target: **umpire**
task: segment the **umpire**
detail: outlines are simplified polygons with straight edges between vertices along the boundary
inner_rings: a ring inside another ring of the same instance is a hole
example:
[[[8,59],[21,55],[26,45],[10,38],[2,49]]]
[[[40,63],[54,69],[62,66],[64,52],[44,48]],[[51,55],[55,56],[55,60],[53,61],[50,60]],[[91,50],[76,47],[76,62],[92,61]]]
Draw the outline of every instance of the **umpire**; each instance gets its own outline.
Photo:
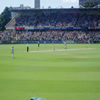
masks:
[[[40,41],[38,41],[38,48],[40,45]]]
[[[27,42],[27,52],[29,52],[29,46]]]

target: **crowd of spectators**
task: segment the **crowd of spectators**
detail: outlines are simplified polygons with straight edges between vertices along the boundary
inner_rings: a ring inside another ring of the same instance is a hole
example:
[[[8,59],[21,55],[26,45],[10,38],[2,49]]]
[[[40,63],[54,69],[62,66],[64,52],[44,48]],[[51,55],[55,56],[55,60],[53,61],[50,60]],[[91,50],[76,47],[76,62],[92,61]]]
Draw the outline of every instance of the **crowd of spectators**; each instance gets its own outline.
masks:
[[[81,27],[95,27],[100,26],[100,16],[98,15],[89,15],[83,14],[85,15],[80,16],[76,25],[76,26]]]
[[[3,43],[1,42],[11,41],[16,39],[16,34],[13,34],[13,32],[3,31],[5,32],[0,31],[0,42]]]
[[[87,40],[96,41],[100,41],[100,31],[69,31],[55,30],[51,30],[49,31],[36,32],[28,31],[21,31],[17,32],[17,34],[12,33],[14,32],[3,31],[5,32],[0,32],[0,42],[6,41],[10,41],[23,40],[31,40],[36,41],[34,40],[38,41],[40,40],[41,41],[51,41],[55,40],[55,41],[70,40],[75,40],[73,41],[78,40],[89,41]]]
[[[40,13],[36,14],[32,14],[26,15],[22,15],[15,19],[16,23],[15,26],[26,26],[41,27],[47,26],[50,27],[91,27],[100,26],[100,15],[89,15],[85,14],[81,15],[77,13]]]
[[[57,30],[55,31],[54,29],[53,31],[49,31],[37,32],[25,31],[19,32],[17,36],[19,37],[16,39],[21,40],[40,40],[51,41],[55,40],[55,41],[70,40],[84,40],[82,41],[89,40],[93,40],[100,41],[100,31],[61,31]]]

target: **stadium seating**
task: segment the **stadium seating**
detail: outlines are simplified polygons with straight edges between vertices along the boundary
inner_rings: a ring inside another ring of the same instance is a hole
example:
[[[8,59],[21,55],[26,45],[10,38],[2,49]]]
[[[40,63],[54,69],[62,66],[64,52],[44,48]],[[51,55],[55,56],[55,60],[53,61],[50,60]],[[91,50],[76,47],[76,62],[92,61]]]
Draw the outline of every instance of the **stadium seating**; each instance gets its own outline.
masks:
[[[28,40],[36,41],[40,41],[38,40],[43,41],[51,41],[55,40],[56,41],[71,40],[78,41],[76,40],[87,41],[89,40],[94,41],[100,41],[100,31],[71,31],[55,30],[50,31],[52,30],[48,31],[39,32],[25,31],[18,31],[17,34],[13,34],[13,32],[9,32],[5,31],[4,32],[0,32],[0,39],[1,41],[6,43],[8,41],[12,41],[21,40],[26,41],[24,40],[30,41]]]
[[[75,14],[66,14],[68,13],[64,14],[56,14],[52,13],[50,14],[46,13],[48,14],[41,13],[40,15],[31,15],[33,14],[27,15],[22,15],[15,19],[16,23],[15,22],[15,26],[27,26],[42,27],[46,26],[53,27],[51,26],[58,27],[66,27],[64,26],[69,27],[76,27],[74,26],[81,27],[92,27],[99,26],[100,24],[99,25],[100,20],[100,16],[98,15],[91,15],[83,14],[85,15]]]
[[[76,13],[67,13],[66,11],[61,12],[57,12],[51,11],[53,12],[46,11],[48,12],[44,12],[40,11],[42,12],[33,13],[29,12],[26,13],[22,12],[18,14],[17,12],[16,16],[7,24],[10,28],[11,27],[15,28],[16,32],[16,34],[13,34],[13,32],[6,31],[2,32],[0,32],[0,43],[4,41],[19,41],[17,40],[30,41],[28,40],[37,41],[39,40],[44,41],[51,41],[55,40],[56,41],[71,40],[78,41],[76,40],[87,41],[89,40],[94,41],[100,41],[100,30],[99,32],[98,27],[100,27],[100,15],[96,14],[89,14],[83,13],[83,14],[75,12]],[[31,27],[35,28],[48,27],[52,28],[53,27],[61,27],[57,30],[58,29],[47,29],[41,30],[41,29],[29,31],[24,30],[24,27]],[[61,29],[60,28],[62,27],[66,27],[73,28],[73,30]],[[22,27],[23,30],[17,30],[17,27]],[[96,27],[97,29],[94,28]],[[84,29],[85,27],[85,31]],[[87,29],[88,27],[88,31]],[[93,31],[92,29],[93,27]],[[75,28],[77,29],[74,29]]]

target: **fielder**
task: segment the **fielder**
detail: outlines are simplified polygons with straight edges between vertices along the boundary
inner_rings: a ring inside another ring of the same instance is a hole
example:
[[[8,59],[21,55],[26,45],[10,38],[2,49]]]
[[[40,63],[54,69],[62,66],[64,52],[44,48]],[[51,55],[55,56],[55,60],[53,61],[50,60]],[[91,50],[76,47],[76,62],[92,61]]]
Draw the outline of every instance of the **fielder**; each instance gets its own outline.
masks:
[[[65,48],[63,49],[67,49],[66,42],[65,40],[64,42]]]
[[[44,45],[46,48],[46,41],[44,41]]]
[[[12,58],[14,57],[14,47],[11,48]]]

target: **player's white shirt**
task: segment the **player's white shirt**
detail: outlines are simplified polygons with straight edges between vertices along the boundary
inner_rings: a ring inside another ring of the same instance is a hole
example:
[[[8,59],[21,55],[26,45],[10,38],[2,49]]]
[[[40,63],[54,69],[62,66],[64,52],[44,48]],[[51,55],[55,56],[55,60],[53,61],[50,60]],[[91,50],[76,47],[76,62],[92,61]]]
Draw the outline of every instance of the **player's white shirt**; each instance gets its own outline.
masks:
[[[14,52],[14,48],[11,48],[12,55]]]
[[[28,47],[29,47],[28,43],[27,46]]]
[[[11,48],[12,58],[14,57],[14,48]]]

